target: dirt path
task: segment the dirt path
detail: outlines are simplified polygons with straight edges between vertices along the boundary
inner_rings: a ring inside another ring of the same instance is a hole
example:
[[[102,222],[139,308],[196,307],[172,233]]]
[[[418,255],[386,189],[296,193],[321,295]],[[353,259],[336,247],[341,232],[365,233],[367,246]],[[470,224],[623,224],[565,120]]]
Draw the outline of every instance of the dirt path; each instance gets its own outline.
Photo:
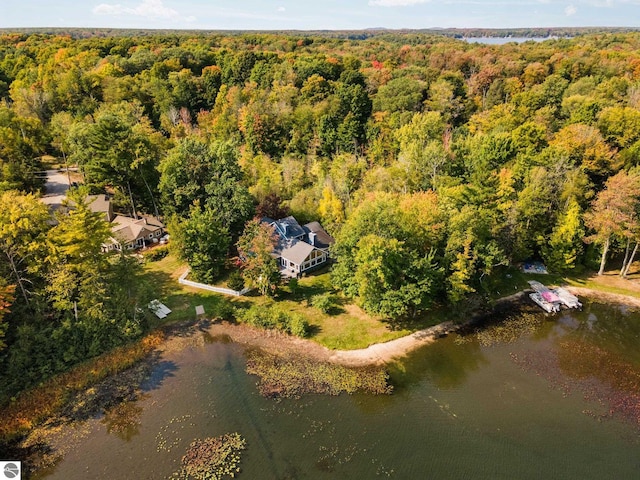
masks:
[[[571,293],[579,297],[581,296],[595,299],[607,302],[622,304],[627,306],[640,308],[640,298],[625,295],[606,292],[580,287],[568,286],[570,287],[566,287]]]
[[[70,186],[69,179],[67,172],[62,170],[47,170],[46,172],[45,195],[41,198],[42,202],[48,205],[52,208],[55,209],[59,208],[66,197],[66,193]]]
[[[207,338],[233,342],[244,346],[258,348],[277,355],[300,356],[317,360],[353,367],[385,364],[403,356],[421,346],[429,344],[439,337],[456,330],[459,326],[451,322],[446,322],[391,341],[372,345],[365,349],[353,350],[331,350],[311,340],[293,337],[276,331],[259,329],[243,325],[232,324],[228,322],[222,322],[196,328],[210,337],[194,335],[169,339],[162,350],[178,350],[186,346],[201,344],[205,342]]]

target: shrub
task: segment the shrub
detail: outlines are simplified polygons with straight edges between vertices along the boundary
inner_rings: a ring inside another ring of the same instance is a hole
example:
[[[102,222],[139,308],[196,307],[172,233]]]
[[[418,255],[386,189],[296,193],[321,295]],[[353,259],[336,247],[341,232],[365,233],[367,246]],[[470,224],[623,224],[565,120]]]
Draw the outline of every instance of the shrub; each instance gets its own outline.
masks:
[[[288,286],[290,290],[291,294],[295,296],[298,293],[299,289],[299,280],[296,278],[291,278],[288,283]]]
[[[289,329],[289,333],[295,336],[301,337],[303,338],[307,336],[309,329],[308,323],[301,315],[297,314],[290,315]]]
[[[144,258],[149,261],[158,261],[164,258],[168,255],[169,251],[168,246],[159,246],[150,250],[144,254]]]
[[[308,331],[308,323],[303,317],[284,311],[276,305],[265,306],[261,305],[254,305],[247,310],[238,311],[236,316],[239,321],[255,327],[278,330],[296,336],[303,337],[307,335]]]
[[[236,291],[240,291],[244,288],[245,284],[244,279],[242,275],[239,271],[235,270],[229,276],[227,283],[228,288]]]
[[[311,305],[324,313],[329,313],[337,304],[337,300],[333,294],[327,293],[315,295],[311,298]]]

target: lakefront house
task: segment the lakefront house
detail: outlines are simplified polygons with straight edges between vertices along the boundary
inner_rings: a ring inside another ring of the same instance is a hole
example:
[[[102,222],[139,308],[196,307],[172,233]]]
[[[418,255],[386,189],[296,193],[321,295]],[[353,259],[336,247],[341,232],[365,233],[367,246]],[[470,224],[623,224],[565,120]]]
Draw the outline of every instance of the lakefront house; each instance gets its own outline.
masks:
[[[326,264],[329,258],[329,247],[334,243],[334,239],[323,229],[319,222],[310,222],[302,227],[292,215],[279,220],[275,220],[265,217],[261,221],[273,227],[277,239],[277,243],[272,254],[277,261],[283,276],[294,277],[299,277],[304,273]]]

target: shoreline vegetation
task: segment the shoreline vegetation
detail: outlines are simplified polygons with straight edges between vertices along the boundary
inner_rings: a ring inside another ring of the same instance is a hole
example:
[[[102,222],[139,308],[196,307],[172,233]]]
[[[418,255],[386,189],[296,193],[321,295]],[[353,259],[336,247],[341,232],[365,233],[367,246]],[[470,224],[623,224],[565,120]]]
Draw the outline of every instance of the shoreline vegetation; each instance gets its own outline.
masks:
[[[383,368],[413,351],[451,333],[478,325],[492,315],[503,313],[526,299],[526,291],[521,291],[497,300],[490,313],[474,315],[467,321],[456,323],[449,321],[415,332],[403,337],[356,350],[331,350],[311,340],[298,338],[276,331],[260,329],[223,320],[215,322],[204,320],[168,325],[149,334],[139,341],[93,359],[22,394],[0,410],[3,420],[0,430],[0,443],[20,450],[23,454],[38,447],[27,441],[17,448],[17,443],[35,429],[88,418],[123,401],[133,401],[138,397],[137,388],[157,359],[164,355],[218,341],[231,342],[253,351],[257,350],[273,360],[279,358],[285,363],[299,357],[306,364],[331,365],[351,369]],[[585,287],[567,286],[570,291],[578,296],[640,308],[640,298]],[[347,388],[338,391],[302,388],[290,390],[291,396],[306,393],[336,393],[355,391]]]

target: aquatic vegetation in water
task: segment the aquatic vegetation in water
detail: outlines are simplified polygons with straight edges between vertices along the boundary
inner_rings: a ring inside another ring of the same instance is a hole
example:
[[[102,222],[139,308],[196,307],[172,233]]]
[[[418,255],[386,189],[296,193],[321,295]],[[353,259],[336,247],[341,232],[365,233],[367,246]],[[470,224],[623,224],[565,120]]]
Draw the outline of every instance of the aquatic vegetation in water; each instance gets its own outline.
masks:
[[[524,335],[531,334],[544,322],[544,317],[538,314],[519,313],[516,315],[509,316],[502,321],[476,330],[475,335],[481,345],[487,347],[502,343],[512,343],[516,341]],[[456,343],[463,343],[471,340],[471,336],[461,336],[456,338]]]
[[[337,395],[344,392],[350,394],[359,391],[375,394],[391,394],[392,388],[388,382],[388,375],[385,370],[379,367],[351,368],[339,365],[300,358],[285,358],[257,351],[249,353],[247,359],[247,372],[260,378],[258,389],[263,396],[270,397],[298,397],[303,394],[310,393]]]
[[[201,480],[218,480],[235,477],[240,471],[241,452],[246,449],[246,441],[238,432],[215,437],[210,437],[193,441],[182,459],[182,470],[173,476],[173,478]]]
[[[561,343],[558,355],[560,366],[565,373],[580,381],[584,385],[590,385],[590,389],[582,389],[586,398],[596,400],[609,407],[609,415],[618,414],[640,425],[640,368],[626,361],[617,354],[595,345],[579,341],[566,341]],[[596,379],[600,383],[587,382],[591,379]]]
[[[580,340],[564,340],[560,344],[556,355],[542,355],[535,353],[511,354],[512,359],[524,369],[532,371],[546,379],[553,386],[560,389],[566,395],[579,391],[586,400],[592,401],[600,406],[599,412],[592,409],[583,412],[599,419],[617,415],[633,423],[640,427],[640,368],[626,361],[617,354],[593,344]]]
[[[101,421],[106,427],[108,433],[113,434],[126,441],[130,440],[139,433],[141,423],[140,419],[143,409],[137,401],[124,401],[111,408],[106,412],[104,417]]]
[[[179,417],[172,418],[168,424],[162,427],[156,436],[157,450],[158,452],[163,451],[169,453],[179,445],[182,439],[180,436],[182,430],[186,427],[194,426],[192,419],[192,415],[187,414]]]

